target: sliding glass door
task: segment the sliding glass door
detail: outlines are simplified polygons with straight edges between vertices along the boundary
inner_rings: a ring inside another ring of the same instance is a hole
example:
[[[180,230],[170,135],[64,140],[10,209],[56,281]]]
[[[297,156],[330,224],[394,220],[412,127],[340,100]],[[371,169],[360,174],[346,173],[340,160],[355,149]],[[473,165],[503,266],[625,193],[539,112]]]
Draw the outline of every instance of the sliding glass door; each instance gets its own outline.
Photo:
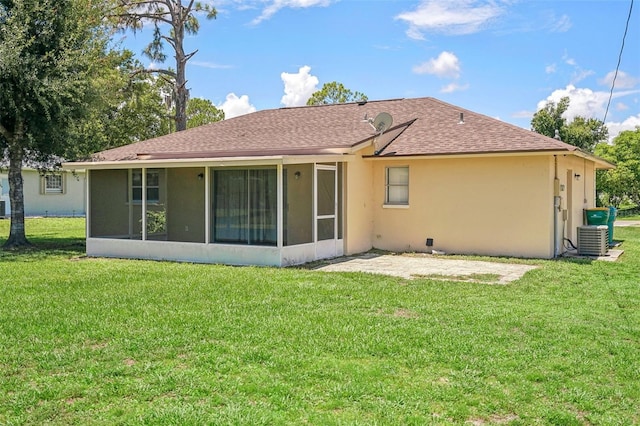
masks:
[[[276,169],[225,169],[213,171],[213,230],[213,242],[220,243],[246,244],[257,245],[277,245],[277,178]]]

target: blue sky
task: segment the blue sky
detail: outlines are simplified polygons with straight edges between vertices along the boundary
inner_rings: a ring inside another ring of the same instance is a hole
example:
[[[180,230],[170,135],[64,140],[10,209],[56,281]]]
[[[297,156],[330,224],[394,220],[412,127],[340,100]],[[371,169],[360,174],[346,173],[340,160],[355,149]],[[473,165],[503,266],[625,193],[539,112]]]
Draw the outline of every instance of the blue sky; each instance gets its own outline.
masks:
[[[186,51],[199,50],[188,64],[187,75],[191,96],[210,99],[230,117],[257,110],[303,105],[311,94],[325,83],[338,80],[351,90],[364,92],[370,100],[430,96],[526,128],[530,127],[531,116],[549,100],[558,101],[563,95],[572,98],[568,118],[578,115],[603,119],[620,50],[631,0],[566,0],[562,1],[474,0],[221,0],[212,2],[218,11],[217,20],[207,20],[201,16],[199,34],[186,39]],[[606,121],[612,135],[640,124],[640,4],[635,3],[633,9],[614,91]],[[141,50],[150,38],[150,31],[125,37],[123,44],[135,52],[145,64],[156,66],[141,57]],[[170,57],[165,64],[172,66]]]

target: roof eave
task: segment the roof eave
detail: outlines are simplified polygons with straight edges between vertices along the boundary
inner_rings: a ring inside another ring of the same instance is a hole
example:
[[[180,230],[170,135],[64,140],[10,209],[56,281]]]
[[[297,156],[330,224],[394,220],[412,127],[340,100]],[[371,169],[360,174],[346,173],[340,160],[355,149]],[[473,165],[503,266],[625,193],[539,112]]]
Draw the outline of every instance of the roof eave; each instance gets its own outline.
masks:
[[[141,168],[168,168],[191,167],[216,167],[239,166],[251,166],[306,163],[319,162],[347,162],[352,160],[355,156],[351,154],[343,154],[327,153],[325,154],[287,155],[257,156],[216,157],[208,158],[188,158],[132,160],[107,161],[89,162],[70,162],[62,164],[62,168],[66,170],[81,168],[89,170],[122,169]]]
[[[561,150],[528,150],[526,151],[518,150],[516,151],[488,151],[466,152],[433,153],[390,155],[371,155],[363,156],[364,159],[371,160],[389,160],[400,159],[404,160],[409,159],[427,159],[466,158],[501,157],[528,156],[569,155],[577,153],[575,151]]]

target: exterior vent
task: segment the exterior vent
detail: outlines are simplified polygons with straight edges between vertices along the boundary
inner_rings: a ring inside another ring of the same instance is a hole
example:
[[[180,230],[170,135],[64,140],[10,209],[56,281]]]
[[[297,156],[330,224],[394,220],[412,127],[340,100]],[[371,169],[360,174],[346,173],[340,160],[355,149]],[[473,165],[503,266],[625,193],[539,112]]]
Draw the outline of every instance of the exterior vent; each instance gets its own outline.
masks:
[[[584,226],[578,227],[578,255],[601,256],[606,255],[608,248],[608,226],[604,225],[597,226]]]

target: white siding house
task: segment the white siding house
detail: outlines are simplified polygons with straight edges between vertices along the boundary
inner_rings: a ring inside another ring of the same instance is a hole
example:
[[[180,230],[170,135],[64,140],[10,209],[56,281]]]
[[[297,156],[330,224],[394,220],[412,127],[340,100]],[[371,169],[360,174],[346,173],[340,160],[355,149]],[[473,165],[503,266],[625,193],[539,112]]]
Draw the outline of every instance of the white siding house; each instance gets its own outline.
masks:
[[[86,174],[85,170],[72,172],[67,170],[52,172],[43,176],[37,169],[29,168],[24,168],[22,172],[24,183],[25,216],[84,216],[86,203]],[[9,197],[9,186],[7,170],[0,170],[0,217],[9,217],[11,213],[11,205]]]

